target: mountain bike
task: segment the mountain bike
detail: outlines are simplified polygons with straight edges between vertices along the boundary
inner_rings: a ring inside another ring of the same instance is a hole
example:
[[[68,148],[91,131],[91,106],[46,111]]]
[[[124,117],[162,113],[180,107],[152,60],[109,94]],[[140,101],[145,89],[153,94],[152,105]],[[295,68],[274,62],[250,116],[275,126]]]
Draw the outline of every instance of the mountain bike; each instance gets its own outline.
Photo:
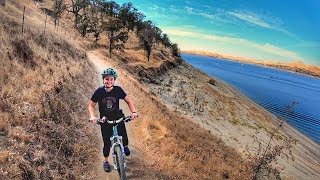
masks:
[[[124,117],[117,120],[108,120],[98,119],[98,123],[100,124],[103,123],[107,123],[113,125],[113,134],[111,138],[110,136],[110,140],[112,144],[111,150],[112,154],[114,169],[118,171],[119,175],[121,180],[126,180],[126,171],[125,173],[126,165],[124,151],[124,147],[122,143],[122,136],[118,135],[117,125],[122,121],[127,122],[131,120],[131,116],[127,116],[129,117]]]

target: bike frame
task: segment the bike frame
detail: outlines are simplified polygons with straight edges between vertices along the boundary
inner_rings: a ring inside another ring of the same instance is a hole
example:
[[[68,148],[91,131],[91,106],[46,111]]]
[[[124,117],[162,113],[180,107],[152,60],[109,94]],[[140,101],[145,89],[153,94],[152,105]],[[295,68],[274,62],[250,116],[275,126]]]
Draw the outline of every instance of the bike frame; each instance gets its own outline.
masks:
[[[118,169],[118,165],[116,159],[115,147],[118,146],[120,146],[121,151],[121,155],[118,155],[118,158],[123,158],[124,166],[126,169],[126,163],[124,157],[124,148],[122,144],[122,136],[120,136],[119,137],[117,128],[118,124],[113,126],[113,135],[114,136],[110,137],[110,141],[112,142],[111,153],[112,151],[112,155],[114,167],[115,171],[116,170]]]

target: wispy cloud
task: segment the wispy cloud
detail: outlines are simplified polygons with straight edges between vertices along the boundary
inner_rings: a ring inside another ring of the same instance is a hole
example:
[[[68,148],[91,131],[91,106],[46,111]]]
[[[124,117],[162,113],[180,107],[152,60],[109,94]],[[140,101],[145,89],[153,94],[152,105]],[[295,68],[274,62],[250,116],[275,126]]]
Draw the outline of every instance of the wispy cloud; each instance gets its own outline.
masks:
[[[187,16],[191,16],[194,20],[196,15],[198,19],[201,16],[201,21],[206,20],[208,24],[213,24],[215,27],[218,26],[222,27],[226,24],[240,26],[254,26],[275,31],[280,32],[298,40],[300,39],[294,34],[290,32],[283,27],[283,23],[281,19],[267,14],[261,14],[256,13],[246,10],[238,10],[228,11],[228,10],[215,7],[207,6],[205,8],[201,9],[194,8],[191,2],[188,3],[183,6],[170,5],[166,7],[162,7],[154,4],[150,4],[148,9],[146,13],[150,19],[164,19],[168,22],[178,21],[182,19]],[[227,36],[231,34],[237,32],[229,32]],[[229,31],[225,31],[223,34]]]
[[[279,56],[288,58],[297,60],[304,59],[297,54],[297,53],[284,49],[268,43],[264,44],[259,44],[252,42],[248,41],[248,42],[252,47],[256,47],[256,48],[269,53],[272,54],[277,55]]]
[[[252,12],[246,11],[234,10],[236,11],[228,11],[223,9],[210,7],[206,7],[206,10],[196,9],[192,7],[188,6],[180,7],[172,6],[171,5],[170,10],[178,14],[176,15],[186,14],[194,16],[201,16],[206,19],[212,24],[226,23],[231,24],[237,24],[242,23],[238,21],[240,20],[246,22],[249,24],[263,28],[269,29],[284,33],[285,34],[291,37],[297,38],[297,36],[289,31],[282,27],[283,23],[281,19],[264,15],[260,15]]]
[[[286,34],[292,37],[296,37],[296,35],[295,35],[284,28],[280,26],[284,23],[280,20],[281,19],[270,17],[268,17],[264,15],[259,15],[255,13],[250,12],[238,11],[230,11],[226,13],[234,17],[254,25],[264,28],[275,30]]]
[[[205,19],[211,20],[211,21],[213,20],[217,22],[221,22],[225,21],[222,17],[218,12],[213,12],[197,9],[194,8],[189,6],[183,6],[183,7],[171,5],[171,6],[168,7],[167,11],[171,12],[174,16],[184,16],[188,15],[195,16],[201,16]],[[212,11],[214,10],[218,10],[216,9],[212,9]],[[194,16],[193,19],[196,19]]]
[[[185,4],[193,5],[193,3],[189,1],[185,1]]]
[[[154,4],[152,4],[149,8],[154,11],[166,11],[167,9]]]
[[[212,12],[196,9],[188,6],[184,6],[183,8],[183,12],[188,14],[190,15],[194,15],[201,16],[210,20],[223,21],[222,17],[221,19],[221,14],[219,13]],[[211,10],[215,10],[217,9],[213,9]]]
[[[197,33],[199,32],[195,29],[191,29],[191,30],[184,28],[185,29],[177,28],[165,28],[164,30],[167,34],[171,35],[180,36],[185,36],[202,39],[225,43],[228,44],[234,44],[237,46],[245,46],[249,47],[274,55],[286,58],[295,59],[302,59],[297,53],[284,49],[268,43],[262,44],[247,40],[248,39],[230,37],[224,36],[211,35],[203,33]]]
[[[291,46],[297,47],[312,48],[319,48],[320,50],[320,41],[303,41],[303,42],[295,44],[294,44]]]
[[[262,17],[252,13],[237,11],[233,12],[228,12],[228,14],[229,14],[244,21],[251,23],[258,26],[270,29],[274,29],[271,25],[263,20],[262,21]]]
[[[224,23],[239,24],[239,20],[246,22],[252,25],[281,32],[291,37],[297,38],[298,37],[281,26],[284,24],[281,19],[265,15],[263,15],[247,11],[243,11],[237,10],[233,11],[229,11],[222,9],[210,7],[206,7],[207,10],[203,10],[197,9],[194,8],[189,6],[179,7],[171,6],[170,10],[174,12],[179,13],[179,15],[184,14],[186,14],[194,16],[201,16],[206,19],[207,19],[213,23]]]
[[[167,20],[174,21],[179,19],[179,16],[174,16],[170,14],[166,13],[167,11],[168,13],[168,8],[164,8],[154,4],[147,4],[149,5],[144,4],[144,6],[148,6],[150,8],[148,8],[143,11],[140,11],[143,13],[148,17],[146,18],[155,21],[157,21],[157,19]]]

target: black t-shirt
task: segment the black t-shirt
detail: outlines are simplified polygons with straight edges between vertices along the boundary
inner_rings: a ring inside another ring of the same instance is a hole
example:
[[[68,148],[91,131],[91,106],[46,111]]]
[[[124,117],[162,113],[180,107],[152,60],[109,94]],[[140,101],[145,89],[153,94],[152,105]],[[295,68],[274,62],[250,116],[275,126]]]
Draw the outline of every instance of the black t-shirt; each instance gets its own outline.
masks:
[[[104,87],[100,87],[96,90],[91,98],[91,100],[99,105],[100,118],[103,118],[101,117],[106,116],[109,120],[108,116],[109,117],[116,112],[118,112],[120,108],[119,105],[119,101],[120,99],[124,99],[126,96],[126,94],[121,87],[117,86],[114,86],[112,90],[109,92],[106,91]]]

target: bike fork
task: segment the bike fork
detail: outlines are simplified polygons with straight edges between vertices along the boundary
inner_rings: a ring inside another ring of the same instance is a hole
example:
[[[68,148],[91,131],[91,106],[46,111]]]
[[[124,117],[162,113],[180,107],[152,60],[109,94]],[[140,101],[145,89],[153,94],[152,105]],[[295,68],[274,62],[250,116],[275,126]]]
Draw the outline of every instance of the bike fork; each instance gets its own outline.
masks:
[[[114,169],[117,170],[118,170],[118,166],[116,158],[116,156],[118,156],[118,158],[122,158],[124,159],[124,148],[122,144],[122,138],[123,137],[119,136],[114,137],[114,136],[110,138],[110,141],[113,142],[111,149],[114,166]],[[119,145],[121,150],[121,154],[119,155],[116,155],[115,151],[115,147],[117,146]],[[124,162],[124,166],[126,169],[126,164],[125,160],[122,162]]]

